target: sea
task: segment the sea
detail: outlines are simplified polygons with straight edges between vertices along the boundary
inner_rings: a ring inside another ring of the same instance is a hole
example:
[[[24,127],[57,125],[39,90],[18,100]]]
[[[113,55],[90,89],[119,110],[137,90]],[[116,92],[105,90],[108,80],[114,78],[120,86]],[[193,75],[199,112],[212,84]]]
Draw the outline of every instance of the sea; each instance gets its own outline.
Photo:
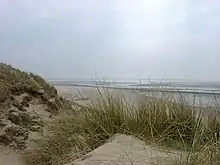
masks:
[[[134,80],[136,79],[130,80],[98,80],[91,79],[89,80],[48,80],[48,82],[54,85],[61,86],[85,87],[101,87],[118,89],[129,90],[139,91],[143,93],[148,97],[156,98],[160,99],[167,98],[171,98],[178,101],[183,101],[188,104],[198,106],[206,107],[215,106],[219,107],[220,103],[220,82],[195,81],[190,80],[174,79],[161,80],[153,79],[155,80],[144,79]]]

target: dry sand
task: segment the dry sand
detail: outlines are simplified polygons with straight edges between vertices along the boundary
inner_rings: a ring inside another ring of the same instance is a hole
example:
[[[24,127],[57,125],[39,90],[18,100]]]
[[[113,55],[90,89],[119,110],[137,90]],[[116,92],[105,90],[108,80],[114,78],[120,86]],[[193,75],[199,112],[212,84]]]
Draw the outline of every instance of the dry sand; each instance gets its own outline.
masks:
[[[133,104],[136,102],[137,98],[141,97],[144,93],[136,90],[120,89],[114,89],[110,88],[106,89],[93,87],[83,87],[65,86],[56,86],[57,91],[58,89],[58,94],[66,98],[79,104],[85,105],[90,103],[91,100],[94,100],[100,97],[100,93],[104,95],[108,92],[111,93],[115,93],[120,94],[123,96],[127,103]]]
[[[0,165],[24,165],[24,163],[23,163],[21,155],[15,151],[7,147],[3,146],[0,145]]]
[[[125,135],[115,135],[105,144],[99,147],[98,148],[79,159],[71,163],[65,165],[150,165],[154,164],[155,165],[163,165],[175,162],[176,161],[182,159],[180,158],[186,156],[186,153],[182,152],[166,150],[157,148],[153,146],[147,145],[142,141],[134,137]]]
[[[25,165],[25,164],[22,158],[22,153],[8,147],[0,145],[0,165]],[[49,112],[45,111],[44,105],[38,104],[40,105],[31,105],[27,108],[29,112],[34,111],[34,113],[38,114],[44,122],[48,123],[51,121],[50,114]],[[31,148],[35,147],[35,142],[42,139],[46,134],[46,125],[45,123],[45,128],[42,129],[45,131],[40,132],[30,131],[29,133],[29,137],[27,143],[27,149],[31,149]]]
[[[25,164],[22,159],[22,153],[15,150],[11,148],[1,145],[0,146],[0,165],[25,165]],[[49,112],[45,110],[45,105],[38,103],[40,104],[29,104],[29,107],[26,107],[27,112],[31,114],[36,114],[45,122],[43,123],[48,123],[52,121],[51,117],[50,119],[50,114]],[[25,149],[30,149],[34,147],[35,147],[35,142],[42,139],[46,134],[47,133],[46,128],[47,125],[45,124],[42,131],[29,131],[29,137],[27,141],[27,148]],[[20,100],[20,96],[16,96],[16,99]],[[0,132],[1,134],[1,129]]]

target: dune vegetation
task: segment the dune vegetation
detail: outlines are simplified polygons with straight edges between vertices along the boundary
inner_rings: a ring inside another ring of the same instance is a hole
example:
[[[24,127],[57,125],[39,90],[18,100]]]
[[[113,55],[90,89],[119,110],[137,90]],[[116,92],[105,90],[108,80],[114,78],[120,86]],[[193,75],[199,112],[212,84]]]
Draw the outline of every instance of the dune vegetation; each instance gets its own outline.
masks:
[[[209,165],[220,164],[219,151],[219,137],[220,121],[217,115],[202,116],[198,107],[190,106],[184,103],[184,100],[179,101],[175,100],[171,101],[166,100],[158,100],[149,98],[145,99],[137,99],[135,106],[129,104],[121,93],[111,92],[105,89],[98,89],[99,97],[86,106],[80,106],[80,110],[76,110],[68,111],[68,114],[63,114],[55,120],[50,129],[51,134],[38,144],[39,148],[26,152],[24,157],[27,164],[34,165],[61,165],[76,159],[81,156],[93,150],[106,142],[106,140],[116,134],[121,134],[132,135],[146,142],[146,144],[152,144],[186,152],[187,156],[180,160],[173,161],[173,165]]]

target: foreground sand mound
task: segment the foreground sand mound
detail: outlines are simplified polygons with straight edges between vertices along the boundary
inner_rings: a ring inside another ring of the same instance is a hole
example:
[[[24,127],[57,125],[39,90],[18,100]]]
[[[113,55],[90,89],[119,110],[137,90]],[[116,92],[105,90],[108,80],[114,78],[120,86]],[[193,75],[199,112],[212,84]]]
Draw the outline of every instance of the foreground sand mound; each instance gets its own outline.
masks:
[[[20,70],[13,68],[12,66],[0,63],[0,144],[3,145],[18,149],[22,149],[27,146],[27,142],[30,136],[34,132],[41,132],[45,121],[50,119],[54,114],[58,113],[60,109],[67,108],[71,108],[71,104],[63,98],[58,96],[57,91],[54,87],[48,84],[44,79],[37,75],[30,73],[24,72]]]
[[[138,139],[133,136],[129,136],[122,134],[116,134],[112,138],[111,137],[107,143],[101,146],[89,153],[85,155],[71,163],[64,165],[121,165],[157,165],[155,164],[160,165],[171,164],[176,161],[186,157],[188,153],[168,149],[160,148],[156,146],[148,145],[143,141]]]

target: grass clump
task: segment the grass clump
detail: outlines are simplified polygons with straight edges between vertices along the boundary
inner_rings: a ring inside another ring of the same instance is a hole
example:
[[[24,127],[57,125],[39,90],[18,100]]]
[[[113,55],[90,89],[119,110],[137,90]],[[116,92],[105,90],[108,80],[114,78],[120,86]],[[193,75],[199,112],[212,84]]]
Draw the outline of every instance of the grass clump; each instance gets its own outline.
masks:
[[[2,63],[0,63],[0,102],[2,102],[8,99],[10,95],[15,94],[13,95],[18,95],[22,94],[26,92],[32,94],[37,93],[40,91],[38,90],[43,90],[45,93],[51,97],[56,95],[57,93],[56,89],[52,86],[48,84],[47,83],[44,79],[39,76],[32,73],[29,73],[16,69],[9,65]]]
[[[57,165],[63,164],[77,158],[101,145],[114,134],[122,134],[133,135],[143,140],[149,144],[153,143],[174,148],[177,148],[188,152],[188,156],[182,160],[177,162],[188,165],[190,165],[206,163],[208,165],[214,164],[218,161],[217,157],[219,140],[218,135],[220,121],[217,118],[213,119],[209,117],[206,118],[202,117],[200,112],[193,107],[178,101],[160,100],[150,99],[144,100],[138,99],[135,104],[130,104],[126,99],[123,94],[106,90],[98,89],[98,97],[88,104],[88,107],[84,107],[79,111],[73,111],[71,115],[64,115],[57,120],[51,127],[51,136],[45,138],[43,142],[39,144],[37,149],[27,152],[25,158],[27,164],[36,165]]]

